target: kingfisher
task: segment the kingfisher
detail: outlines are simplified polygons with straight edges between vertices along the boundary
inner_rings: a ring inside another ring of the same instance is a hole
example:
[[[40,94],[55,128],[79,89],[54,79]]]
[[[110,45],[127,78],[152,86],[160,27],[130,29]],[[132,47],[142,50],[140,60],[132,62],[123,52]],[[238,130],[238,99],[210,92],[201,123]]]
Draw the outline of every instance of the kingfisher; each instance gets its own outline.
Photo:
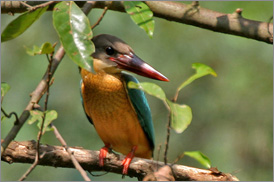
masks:
[[[104,143],[104,147],[100,148],[99,159],[99,165],[104,166],[104,159],[111,148],[112,149],[127,156],[122,162],[123,168],[123,174],[127,174],[130,163],[134,156],[148,159],[152,159],[155,142],[153,125],[150,108],[148,104],[147,100],[143,91],[136,89],[129,89],[128,84],[129,80],[139,84],[137,79],[131,75],[123,72],[127,71],[135,73],[139,75],[158,80],[165,81],[170,81],[165,76],[146,63],[135,54],[132,48],[120,39],[114,36],[106,34],[101,34],[94,37],[92,40],[95,46],[95,51],[92,55],[93,59],[93,66],[95,73],[90,72],[85,69],[80,69],[81,77],[81,94],[83,107],[87,117],[91,124],[93,124],[97,133]]]

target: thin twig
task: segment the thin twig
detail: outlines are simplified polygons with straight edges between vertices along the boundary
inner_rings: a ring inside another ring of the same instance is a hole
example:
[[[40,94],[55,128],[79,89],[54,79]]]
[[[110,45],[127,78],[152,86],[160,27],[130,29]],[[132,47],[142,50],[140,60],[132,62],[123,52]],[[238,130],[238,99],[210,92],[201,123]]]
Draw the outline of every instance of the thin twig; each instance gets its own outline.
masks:
[[[165,165],[168,163],[167,156],[169,145],[170,133],[171,119],[171,110],[169,110],[169,114],[168,119],[169,117],[167,125],[167,133],[165,145],[164,157],[164,161]]]
[[[63,147],[64,147],[71,158],[72,161],[75,167],[80,173],[86,182],[87,181],[91,181],[84,169],[83,169],[74,156],[73,153],[67,145],[66,141],[63,138],[56,127],[51,123],[50,126],[54,129],[54,133],[57,139],[59,140]]]
[[[18,125],[19,121],[17,114],[18,113],[12,112],[8,114],[6,113],[2,107],[1,106],[1,111],[4,115],[5,117],[9,118],[13,117],[11,116],[14,115],[16,119],[16,122],[15,120],[14,125]]]
[[[29,11],[33,11],[39,8],[41,8],[49,5],[55,3],[55,1],[50,1],[34,6],[32,6],[22,1],[18,1],[23,5],[26,6]]]
[[[19,132],[23,125],[25,123],[29,116],[29,111],[33,109],[34,105],[37,104],[43,95],[44,94],[44,90],[48,88],[47,87],[46,81],[48,77],[48,72],[46,72],[43,78],[31,95],[31,98],[27,106],[24,111],[21,115],[19,119],[19,125],[14,125],[13,127],[8,134],[5,139],[1,144],[2,146],[1,150],[3,155],[5,150],[13,139],[15,138],[18,132]],[[58,50],[53,60],[51,71],[51,75],[53,75],[63,57],[65,53],[63,47],[61,46]],[[89,12],[93,7],[95,3],[85,3],[83,10],[85,14],[88,14]],[[74,161],[72,156],[72,161],[79,164],[76,160],[75,159]],[[45,2],[43,5],[45,6]]]
[[[158,149],[157,162],[157,166],[156,170],[158,171],[158,163],[160,155],[162,144],[159,145],[157,151]]]
[[[184,157],[184,153],[183,153],[177,157],[173,162],[172,164],[176,164],[178,161]]]
[[[159,144],[157,151],[158,151],[157,157],[157,161],[159,161],[160,154],[161,150],[162,144]]]
[[[108,7],[111,5],[112,1],[107,5],[109,6],[106,6],[105,5],[104,10],[99,18],[96,23],[91,26],[91,29],[93,29],[97,26],[99,25],[99,24],[102,20],[108,9]]]
[[[39,101],[43,95],[42,93],[43,93],[47,86],[46,81],[47,77],[47,70],[42,79],[33,92],[32,92],[30,101],[22,113],[19,118],[19,123],[18,125],[14,125],[5,138],[3,143],[0,145],[4,148],[2,149],[5,150],[9,144],[16,136],[28,118],[29,116],[29,111],[33,109],[33,108]],[[60,47],[56,53],[53,60],[52,65],[51,71],[52,75],[53,75],[61,61],[65,53],[63,48],[61,45]]]
[[[21,4],[25,6],[30,10],[34,7],[22,1],[19,1]]]
[[[35,11],[35,9],[47,6],[56,2],[57,1],[50,1],[46,2],[42,4],[34,6],[33,8]]]
[[[174,102],[176,102],[178,98],[179,92],[181,90],[177,89],[175,94],[172,100]]]
[[[164,157],[164,161],[166,165],[168,163],[167,158],[167,154],[169,146],[170,133],[171,125],[171,111],[169,108],[169,113],[167,127],[167,133],[165,145]],[[172,100],[175,103],[176,102],[180,91],[181,90],[177,89],[174,96]]]
[[[26,179],[28,175],[32,172],[37,165],[38,165],[40,157],[40,141],[43,133],[44,123],[45,121],[47,108],[49,95],[49,91],[51,76],[51,69],[53,57],[53,54],[51,54],[51,58],[49,60],[48,54],[47,56],[49,63],[47,71],[48,72],[47,76],[48,75],[46,82],[47,84],[46,95],[44,107],[44,111],[43,118],[40,129],[37,136],[36,149],[36,154],[34,163],[30,166],[30,167],[22,176],[19,180],[20,181],[22,181]]]

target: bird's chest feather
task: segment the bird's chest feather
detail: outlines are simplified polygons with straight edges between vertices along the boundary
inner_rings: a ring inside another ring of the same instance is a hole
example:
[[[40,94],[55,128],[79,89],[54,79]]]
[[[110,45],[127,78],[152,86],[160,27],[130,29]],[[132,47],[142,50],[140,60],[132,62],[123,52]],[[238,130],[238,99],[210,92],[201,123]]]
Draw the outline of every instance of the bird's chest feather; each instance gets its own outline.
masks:
[[[123,83],[120,79],[120,75],[115,75],[115,76],[107,74],[101,73],[96,74],[89,74],[83,77],[83,95],[86,109],[91,116],[93,120],[97,117],[100,117],[101,122],[108,122],[108,119],[114,116],[119,117],[123,117],[118,114],[122,114],[123,109],[127,110],[132,111],[132,107],[130,103],[125,89]]]
[[[87,114],[92,120],[96,130],[100,137],[104,142],[106,144],[110,144],[113,148],[115,150],[124,154],[126,154],[131,151],[132,146],[139,146],[136,152],[136,156],[146,157],[147,158],[151,157],[151,151],[149,144],[142,128],[139,122],[137,115],[130,102],[123,81],[120,80],[121,75],[111,75],[100,73],[96,74],[92,74],[82,75],[83,80],[82,89],[83,99],[84,103],[84,107]]]

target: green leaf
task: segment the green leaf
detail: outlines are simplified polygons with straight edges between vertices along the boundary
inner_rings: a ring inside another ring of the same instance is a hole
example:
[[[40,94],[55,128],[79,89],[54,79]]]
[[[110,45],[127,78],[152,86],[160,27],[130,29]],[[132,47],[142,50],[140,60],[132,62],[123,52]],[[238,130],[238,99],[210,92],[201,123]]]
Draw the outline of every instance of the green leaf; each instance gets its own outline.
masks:
[[[211,163],[208,157],[201,152],[199,151],[187,151],[183,153],[185,154],[183,155],[186,155],[196,160],[201,164],[207,168],[210,168],[211,167]]]
[[[37,110],[33,110],[29,112],[31,117],[28,119],[28,124],[32,124],[37,121],[38,121],[37,125],[40,130],[42,124],[43,118],[44,116],[45,118],[42,134],[43,134],[47,131],[52,131],[53,129],[49,126],[52,121],[56,119],[58,115],[56,111],[54,110],[49,110],[45,111],[45,113],[41,111]]]
[[[192,112],[190,107],[186,105],[180,105],[172,102],[167,99],[166,100],[168,105],[169,105],[171,112],[171,126],[177,133],[181,133],[188,127],[192,120]]]
[[[5,94],[9,91],[10,87],[6,82],[1,82],[1,97],[3,98]]]
[[[44,54],[50,54],[54,52],[54,47],[48,42],[45,43],[39,47],[35,45],[34,44],[33,49],[30,49],[26,47],[27,53],[32,56],[39,54],[39,55]]]
[[[53,120],[57,119],[58,114],[57,113],[55,110],[49,110],[45,112],[45,119],[43,129],[42,135],[43,134],[47,131],[52,131],[53,129],[49,126],[52,122]],[[37,122],[39,123],[37,125],[40,130],[42,123],[43,122]]]
[[[195,80],[199,78],[210,74],[216,77],[217,75],[215,71],[210,67],[204,64],[200,63],[194,63],[193,65],[192,63],[192,68],[196,70],[196,73],[190,77],[184,82],[179,86],[178,90],[180,90],[191,83]]]
[[[47,10],[48,6],[41,8],[39,8],[34,11],[25,12],[10,23],[8,25],[2,33],[1,36],[1,42],[4,42],[15,38],[20,35],[25,31],[37,20],[38,20],[41,15]]]
[[[124,1],[124,6],[126,11],[130,16],[133,21],[140,27],[145,30],[145,31],[148,35],[148,36],[152,38],[154,30],[154,25],[155,23],[153,19],[153,13],[150,9],[144,2],[138,1]]]
[[[1,122],[3,122],[6,118],[4,115],[1,115]]]
[[[171,127],[178,133],[182,133],[188,126],[191,122],[192,118],[192,112],[190,107],[186,105],[180,105],[172,102],[167,99],[165,94],[161,87],[160,87],[156,84],[147,82],[139,83],[138,84],[134,82],[130,81],[128,84],[128,87],[137,89],[142,90],[148,94],[158,98],[163,101],[166,106],[169,107],[171,114]]]
[[[156,84],[147,82],[139,83],[138,84],[134,82],[130,81],[128,84],[129,89],[130,88],[134,88],[137,89],[142,90],[148,94],[156,97],[164,101],[166,100],[166,96],[164,92],[161,87],[160,87]]]
[[[62,44],[66,52],[71,59],[79,66],[89,71],[93,71],[93,60],[91,56],[95,49],[94,45],[91,40],[93,36],[90,26],[89,20],[79,7],[72,1],[62,1],[55,6],[53,12],[53,23],[56,30],[60,38]]]
[[[42,111],[36,110],[31,110],[30,113],[30,118],[28,120],[28,124],[32,124],[37,121],[40,122],[42,122],[44,114]]]

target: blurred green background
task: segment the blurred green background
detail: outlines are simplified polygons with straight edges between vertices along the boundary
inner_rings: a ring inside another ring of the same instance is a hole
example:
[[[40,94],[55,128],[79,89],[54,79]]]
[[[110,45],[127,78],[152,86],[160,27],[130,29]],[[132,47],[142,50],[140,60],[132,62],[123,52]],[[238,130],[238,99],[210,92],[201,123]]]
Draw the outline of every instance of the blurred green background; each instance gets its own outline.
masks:
[[[157,69],[170,79],[169,83],[160,82],[138,76],[135,76],[141,81],[147,81],[159,84],[165,91],[169,98],[173,97],[175,90],[181,82],[194,73],[191,64],[197,62],[209,65],[217,72],[218,77],[207,76],[196,81],[182,90],[179,96],[178,102],[189,105],[193,112],[193,121],[186,131],[181,134],[171,133],[171,138],[168,158],[171,162],[184,151],[199,150],[209,157],[213,165],[223,172],[234,173],[240,180],[273,181],[273,53],[273,46],[262,42],[240,37],[218,33],[191,26],[155,18],[155,32],[152,40],[147,36],[144,31],[136,26],[127,14],[118,12],[108,11],[102,22],[94,31],[94,35],[105,33],[114,35],[122,39],[132,47],[137,55]],[[8,112],[14,111],[20,114],[25,107],[29,100],[29,95],[41,79],[47,67],[47,61],[45,56],[38,56],[32,57],[26,54],[24,46],[31,47],[48,41],[52,43],[57,42],[58,38],[52,24],[52,12],[47,12],[23,34],[15,39],[1,44],[1,81],[7,82],[11,87],[3,102],[4,109]],[[79,90],[79,84],[80,76],[77,67],[66,55],[55,75],[55,81],[51,88],[48,109],[55,109],[58,113],[58,118],[54,123],[70,146],[80,146],[87,149],[98,150],[104,145],[86,118],[81,105]],[[273,9],[273,2],[239,2],[199,2],[202,7],[225,13],[232,13],[237,8],[243,8],[243,17],[250,19],[267,22],[272,15]],[[26,180],[69,180],[83,180],[77,170],[72,169],[38,166],[29,176]],[[147,95],[152,112],[156,133],[156,148],[165,141],[167,116],[167,111],[161,101]],[[6,181],[18,180],[25,171],[29,168],[30,164],[8,164],[1,161],[1,180]],[[34,125],[25,124],[15,139],[19,141],[36,139],[38,128]],[[5,119],[1,124],[1,139],[5,137],[12,126],[14,119]],[[47,132],[42,139],[42,144],[60,145],[52,132]],[[109,173],[100,177],[91,176],[91,180],[122,180],[120,175]],[[1,30],[3,30],[9,22],[19,15],[11,16],[4,14],[1,18]],[[200,164],[185,156],[178,163],[203,168]],[[96,21],[103,10],[95,9],[88,15],[92,25]],[[163,151],[161,151],[159,160],[163,161]],[[137,180],[127,176],[124,180]],[[44,98],[39,104],[44,105]],[[158,152],[153,152],[156,159]]]

